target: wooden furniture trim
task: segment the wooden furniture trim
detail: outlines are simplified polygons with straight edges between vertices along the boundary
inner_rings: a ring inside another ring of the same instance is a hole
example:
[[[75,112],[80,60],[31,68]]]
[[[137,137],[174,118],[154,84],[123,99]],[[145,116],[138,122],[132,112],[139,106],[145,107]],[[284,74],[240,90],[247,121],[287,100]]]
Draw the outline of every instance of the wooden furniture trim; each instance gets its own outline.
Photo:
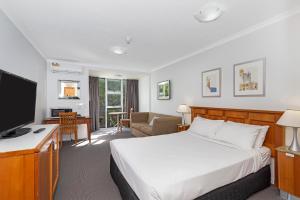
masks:
[[[48,136],[44,138],[40,144],[37,144],[39,145],[35,148],[35,152],[39,152],[43,145],[44,147],[45,143],[47,143],[52,137],[54,133],[58,131],[58,127],[54,129],[47,135]]]
[[[299,152],[295,152],[288,150],[288,147],[284,146],[277,148],[278,154],[277,152],[278,172],[278,184],[279,188],[289,193],[298,197],[300,197],[300,154]]]
[[[59,174],[60,164],[60,147],[59,143],[60,143],[59,137],[59,133],[57,132],[58,133],[54,134],[53,135],[52,141],[53,141],[52,145],[53,149],[52,147],[52,153],[57,155],[56,156],[57,162],[55,163],[56,167],[56,171],[55,172],[56,176],[54,180],[53,186],[52,190],[53,189],[52,193],[54,194],[57,187],[59,177],[60,173]],[[54,170],[52,167],[52,175]],[[51,157],[54,159],[54,156]],[[52,166],[53,168],[53,165]],[[52,177],[53,179],[53,176]]]
[[[92,119],[90,117],[78,116],[77,117],[77,122],[78,126],[80,124],[85,124],[87,125],[87,129],[88,139],[91,144],[91,132],[92,134],[91,121]],[[46,118],[45,120],[44,118],[43,124],[59,124],[59,118]]]
[[[34,187],[34,181],[32,178],[34,175],[34,154],[27,154],[29,155],[14,156],[6,157],[2,157],[0,160],[0,199],[34,199],[35,194],[33,189]],[[16,193],[15,190],[23,192]]]
[[[58,127],[53,126],[53,129],[46,134],[41,142],[33,149],[9,152],[0,154],[0,173],[1,171],[0,180],[0,199],[49,199],[53,199],[53,195],[56,187],[59,175],[59,156],[58,133]],[[58,151],[53,151],[54,144],[57,143],[56,150]],[[54,172],[53,165],[55,164],[56,168]],[[58,156],[55,158],[53,157],[54,153]],[[42,164],[42,169],[40,164]]]
[[[47,137],[48,139],[39,150],[41,151],[34,154],[35,158],[34,162],[35,168],[34,172],[35,174],[34,178],[35,182],[34,186],[35,194],[35,199],[43,199],[42,197],[48,193],[49,193],[47,199],[53,199],[52,196],[52,190],[53,192],[52,185],[52,151],[51,151],[53,143],[52,142],[52,137]],[[48,167],[49,167],[49,174],[43,174],[41,177],[42,172],[39,171],[43,171],[39,165],[40,159],[40,153],[45,154],[45,153],[49,153],[50,154],[48,157],[48,165],[45,166]],[[43,179],[44,184],[48,184],[47,183],[45,180],[49,179],[48,186],[50,188],[41,187],[41,182],[38,180]],[[45,191],[39,191],[42,189],[47,190]],[[58,133],[53,133],[56,134]]]
[[[57,127],[53,129],[52,129],[47,136],[43,138],[43,139],[36,147],[32,149],[29,149],[14,151],[0,153],[0,158],[4,157],[8,157],[22,155],[30,154],[39,152],[41,148],[52,136],[54,132],[58,130],[58,127]]]
[[[227,121],[232,121],[240,123],[260,125],[266,125],[270,126],[270,127],[267,133],[266,138],[263,145],[271,149],[272,156],[275,160],[275,185],[278,186],[278,168],[277,155],[276,148],[285,144],[285,129],[277,125],[276,123],[283,113],[282,111],[255,110],[249,109],[243,109],[223,108],[207,107],[191,106],[191,121],[198,116],[205,118],[212,119],[221,119]]]
[[[74,134],[75,142],[76,145],[78,138],[78,129],[77,116],[77,112],[60,112],[59,115],[60,135],[60,141],[62,146],[62,142],[63,134],[69,134],[71,138],[71,134]]]
[[[120,124],[120,130],[122,134],[122,130],[123,126],[127,126],[129,129],[131,125],[130,126],[131,119],[131,115],[133,111],[133,108],[130,108],[129,114],[129,118],[124,119],[120,119],[120,121],[119,126]]]
[[[247,109],[220,108],[210,107],[205,107],[191,106],[191,122],[195,117],[199,116],[210,119],[221,119],[227,121],[232,121],[240,123],[260,125],[266,125],[270,126],[265,141],[263,145],[271,149],[272,153],[272,157],[276,157],[276,148],[283,145],[285,142],[285,134],[284,128],[277,125],[276,123],[283,113],[282,111],[255,110]]]
[[[185,131],[189,129],[188,128],[191,126],[188,124],[177,124],[177,132]]]
[[[296,152],[289,150],[289,147],[287,146],[281,146],[275,149],[279,152],[281,152],[288,153],[300,156],[300,152]]]

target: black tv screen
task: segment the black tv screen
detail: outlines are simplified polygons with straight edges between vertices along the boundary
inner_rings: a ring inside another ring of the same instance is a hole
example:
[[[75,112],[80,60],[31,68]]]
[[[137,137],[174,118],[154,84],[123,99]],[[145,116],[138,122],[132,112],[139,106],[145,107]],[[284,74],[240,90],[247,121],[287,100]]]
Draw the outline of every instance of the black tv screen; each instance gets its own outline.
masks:
[[[28,124],[34,122],[35,113],[36,95],[36,91],[37,83],[32,81],[12,74],[4,71],[0,69],[0,136],[4,136],[10,132],[22,127],[23,126]]]

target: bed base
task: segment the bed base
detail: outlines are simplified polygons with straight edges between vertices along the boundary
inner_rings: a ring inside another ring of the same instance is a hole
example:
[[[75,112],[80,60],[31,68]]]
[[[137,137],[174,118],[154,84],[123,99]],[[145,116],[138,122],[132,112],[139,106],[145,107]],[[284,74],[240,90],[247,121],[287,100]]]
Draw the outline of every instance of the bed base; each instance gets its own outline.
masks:
[[[270,166],[268,165],[261,169],[257,172],[249,175],[232,183],[216,189],[208,193],[196,198],[195,200],[244,200],[251,196],[251,195],[268,187],[271,185],[271,177]],[[137,196],[121,173],[114,160],[112,156],[110,156],[110,173],[114,181],[118,187],[123,200],[140,200]]]

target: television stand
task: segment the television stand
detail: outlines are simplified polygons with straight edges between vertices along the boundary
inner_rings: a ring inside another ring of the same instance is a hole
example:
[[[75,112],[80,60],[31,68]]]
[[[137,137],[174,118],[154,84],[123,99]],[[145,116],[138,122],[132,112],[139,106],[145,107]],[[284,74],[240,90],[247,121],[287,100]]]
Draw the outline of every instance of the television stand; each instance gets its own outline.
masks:
[[[17,129],[9,133],[4,136],[2,136],[2,139],[16,138],[17,137],[24,135],[28,133],[33,129],[30,128],[21,128]]]

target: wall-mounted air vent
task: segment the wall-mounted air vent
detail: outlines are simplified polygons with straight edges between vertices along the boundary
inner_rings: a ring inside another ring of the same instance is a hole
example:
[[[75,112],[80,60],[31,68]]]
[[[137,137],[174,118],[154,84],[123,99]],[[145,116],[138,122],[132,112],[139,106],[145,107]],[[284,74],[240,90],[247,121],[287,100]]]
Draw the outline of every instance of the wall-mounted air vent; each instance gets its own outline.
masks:
[[[64,64],[61,64],[57,62],[52,62],[50,63],[51,71],[55,73],[59,72],[72,73],[82,73],[82,67],[77,65],[68,64],[62,63]]]

